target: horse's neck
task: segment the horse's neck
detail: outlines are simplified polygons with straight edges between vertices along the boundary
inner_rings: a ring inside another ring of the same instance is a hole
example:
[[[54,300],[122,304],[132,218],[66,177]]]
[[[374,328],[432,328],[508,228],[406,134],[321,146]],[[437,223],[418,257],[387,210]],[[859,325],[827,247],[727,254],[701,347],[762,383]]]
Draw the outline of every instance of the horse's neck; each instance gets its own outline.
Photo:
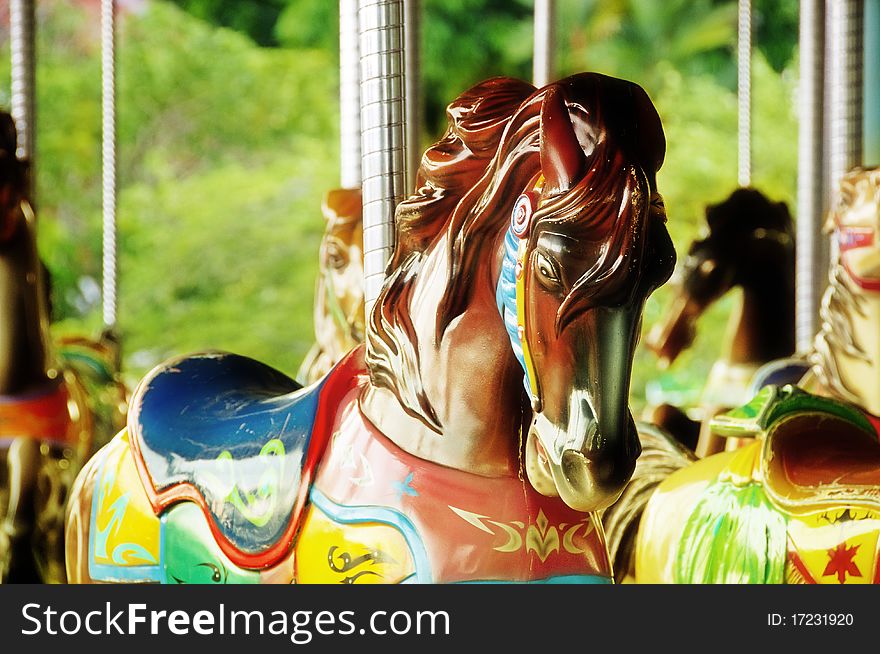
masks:
[[[762,275],[753,276],[754,283],[743,284],[741,308],[731,316],[728,333],[733,333],[725,357],[732,364],[760,364],[793,354],[795,347],[794,322],[795,318],[795,294],[791,273],[777,268]]]
[[[495,302],[493,269],[496,257],[486,257],[486,268],[469,282],[473,285],[469,306],[449,325],[438,344],[435,335],[438,308],[448,281],[446,241],[441,241],[427,257],[408,308],[418,343],[418,364],[425,392],[442,427],[442,434],[437,434],[422,421],[406,413],[389,390],[372,387],[362,401],[362,407],[368,418],[399,447],[413,455],[443,465],[487,476],[517,475],[520,467],[520,433],[522,425],[522,370],[514,357]]]
[[[35,389],[49,382],[52,374],[48,341],[48,319],[42,284],[42,276],[32,229],[24,216],[20,214],[14,235],[7,243],[0,245],[0,395],[15,395]]]

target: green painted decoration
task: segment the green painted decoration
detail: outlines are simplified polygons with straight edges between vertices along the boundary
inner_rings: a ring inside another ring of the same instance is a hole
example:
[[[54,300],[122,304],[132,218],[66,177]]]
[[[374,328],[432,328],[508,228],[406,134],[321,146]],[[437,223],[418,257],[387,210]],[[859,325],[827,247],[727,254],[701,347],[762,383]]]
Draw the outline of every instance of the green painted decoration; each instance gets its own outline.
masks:
[[[781,388],[773,385],[764,388],[746,405],[714,417],[711,422],[711,427],[714,432],[722,436],[743,438],[754,437],[765,431],[777,420],[787,414],[795,412],[820,412],[827,413],[845,420],[871,433],[874,431],[872,425],[861,411],[846,403],[808,393],[792,385],[787,385]]]
[[[200,508],[194,502],[183,502],[174,506],[162,516],[162,561],[163,583],[174,584],[200,584],[223,583],[254,584],[259,583],[259,572],[238,568],[219,549]]]
[[[675,568],[675,583],[771,584],[783,582],[786,557],[786,518],[770,504],[761,486],[754,483],[739,486],[726,480],[711,484],[703,494],[687,522],[676,553]]]

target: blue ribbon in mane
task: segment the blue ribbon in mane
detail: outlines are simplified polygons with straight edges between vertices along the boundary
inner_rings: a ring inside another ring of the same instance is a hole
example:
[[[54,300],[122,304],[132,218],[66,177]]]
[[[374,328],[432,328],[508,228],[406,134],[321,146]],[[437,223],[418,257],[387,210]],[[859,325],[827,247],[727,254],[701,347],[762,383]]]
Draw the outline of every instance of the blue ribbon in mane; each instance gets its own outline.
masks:
[[[508,228],[504,241],[504,252],[499,279],[496,289],[496,304],[505,326],[514,353],[524,372],[524,387],[531,398],[531,390],[525,365],[522,340],[519,336],[516,291],[516,267],[518,259],[519,238],[514,234],[512,223]]]

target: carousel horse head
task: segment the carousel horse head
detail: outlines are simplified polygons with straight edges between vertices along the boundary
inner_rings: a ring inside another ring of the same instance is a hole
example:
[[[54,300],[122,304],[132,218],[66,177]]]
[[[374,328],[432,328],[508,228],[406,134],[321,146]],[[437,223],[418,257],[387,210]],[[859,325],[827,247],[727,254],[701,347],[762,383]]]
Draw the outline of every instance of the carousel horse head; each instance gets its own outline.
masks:
[[[880,377],[877,372],[880,361],[880,339],[877,328],[880,317],[880,191],[880,169],[856,169],[843,177],[827,225],[838,246],[833,248],[828,287],[820,306],[820,326],[810,358],[822,384],[833,393],[866,409],[874,415],[880,415]]]
[[[363,229],[360,190],[334,189],[327,194],[322,207],[326,222],[320,253],[320,297],[316,305],[316,336],[323,349],[337,353],[337,359],[362,342],[364,337],[363,256]]]
[[[585,512],[599,509],[616,500],[630,477],[641,449],[628,404],[631,367],[645,299],[670,276],[676,255],[666,229],[663,202],[656,189],[656,175],[665,155],[665,140],[658,114],[644,91],[634,83],[586,72],[536,90],[513,80],[495,79],[468,91],[449,107],[450,127],[446,137],[423,155],[418,191],[397,208],[398,239],[387,282],[369,318],[367,359],[373,385],[391,389],[406,412],[435,432],[403,447],[455,465],[457,451],[489,456],[490,444],[469,449],[460,440],[483,437],[504,424],[514,471],[525,454],[525,468],[532,485],[543,494],[561,497],[568,506]]]
[[[20,202],[24,198],[27,170],[27,163],[17,158],[16,153],[17,141],[15,125],[10,115],[4,112],[0,112],[0,245],[7,243],[14,236],[21,214],[18,210]]]
[[[48,272],[38,256],[35,217],[27,198],[28,162],[16,158],[16,130],[10,115],[0,112],[0,519],[0,583],[6,580],[61,582],[65,579],[63,525],[68,492],[83,461],[124,424],[126,394],[101,346],[63,344],[57,348],[49,334],[50,290]]]
[[[668,366],[694,341],[697,321],[710,306],[735,287],[749,289],[763,286],[776,288],[780,283],[793,287],[794,263],[794,236],[791,216],[785,202],[772,202],[759,191],[740,187],[721,203],[706,208],[706,234],[692,242],[685,260],[677,293],[666,315],[650,332],[645,344]],[[784,350],[774,356],[790,355]]]
[[[842,180],[836,204],[831,215],[831,228],[835,229],[839,247],[840,263],[855,286],[869,292],[880,292],[880,240],[877,235],[880,228],[880,169],[867,170],[857,169],[846,175]]]
[[[314,308],[315,343],[304,360],[297,376],[303,383],[312,383],[324,376],[342,357],[364,340],[363,248],[363,230],[360,189],[333,189],[325,196],[322,208],[325,219],[325,229],[320,248],[319,267]]]
[[[28,162],[16,156],[16,128],[10,114],[0,111],[0,323],[4,334],[0,348],[0,395],[18,394],[44,382],[47,367],[46,356],[47,311],[49,302],[46,272],[38,255],[36,243],[36,220],[27,196]]]

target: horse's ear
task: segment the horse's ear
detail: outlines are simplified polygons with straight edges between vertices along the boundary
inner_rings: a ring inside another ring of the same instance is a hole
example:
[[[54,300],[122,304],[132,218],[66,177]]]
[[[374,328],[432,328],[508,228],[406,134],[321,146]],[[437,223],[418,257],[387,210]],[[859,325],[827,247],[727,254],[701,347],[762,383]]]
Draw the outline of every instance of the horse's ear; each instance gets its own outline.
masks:
[[[568,190],[585,173],[587,161],[582,148],[578,140],[567,109],[561,89],[552,86],[546,94],[542,103],[540,119],[540,157],[542,172],[545,178],[544,193],[548,195],[554,195]]]

